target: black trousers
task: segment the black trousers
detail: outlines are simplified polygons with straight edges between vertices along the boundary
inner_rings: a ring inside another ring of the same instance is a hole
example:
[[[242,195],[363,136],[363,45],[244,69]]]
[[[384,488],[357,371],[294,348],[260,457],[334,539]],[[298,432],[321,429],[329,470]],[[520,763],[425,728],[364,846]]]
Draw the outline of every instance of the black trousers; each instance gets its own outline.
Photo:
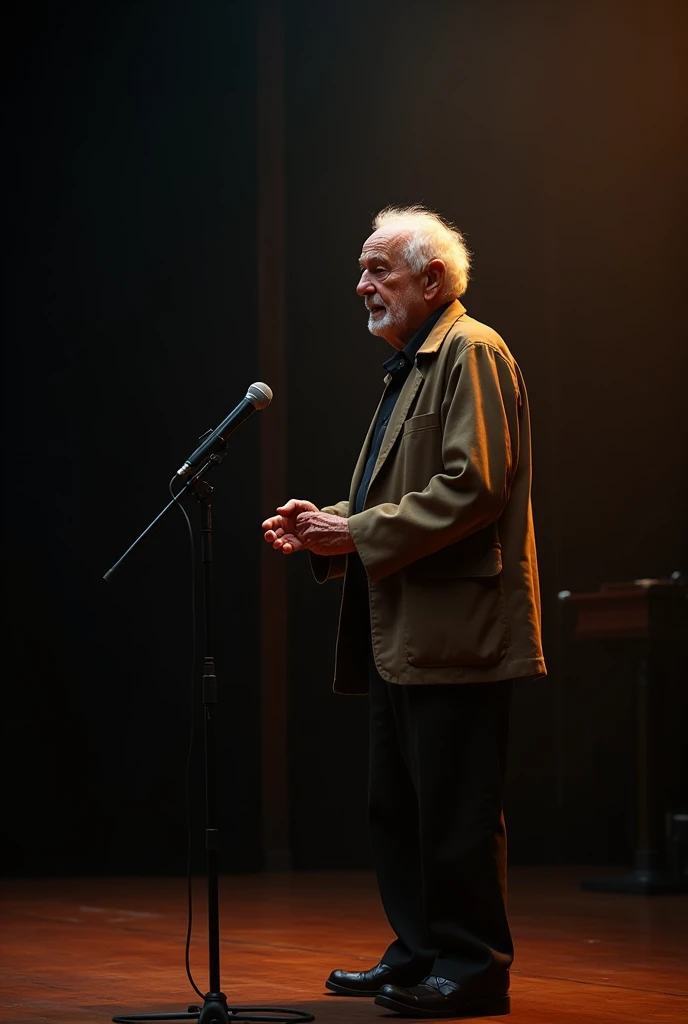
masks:
[[[372,851],[383,908],[397,937],[380,959],[389,965],[417,967],[419,979],[431,973],[460,983],[510,967],[514,949],[506,914],[506,840],[502,801],[512,681],[484,684],[401,686],[386,683],[379,675],[370,656],[370,743],[369,822]]]

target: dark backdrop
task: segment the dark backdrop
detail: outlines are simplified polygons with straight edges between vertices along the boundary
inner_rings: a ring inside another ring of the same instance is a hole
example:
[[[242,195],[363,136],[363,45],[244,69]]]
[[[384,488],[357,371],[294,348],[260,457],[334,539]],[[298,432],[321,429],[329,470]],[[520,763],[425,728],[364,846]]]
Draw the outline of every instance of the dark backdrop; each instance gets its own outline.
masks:
[[[253,16],[250,5],[150,1],[142,3],[20,5],[7,43],[12,66],[6,93],[5,153],[9,228],[4,247],[6,266],[5,451],[10,457],[5,489],[7,610],[3,710],[7,728],[3,858],[13,872],[181,871],[185,868],[184,784],[191,702],[191,553],[182,514],[169,515],[107,585],[101,577],[169,500],[168,481],[207,428],[226,416],[258,376],[255,340],[255,152]],[[259,548],[245,539],[255,535],[260,513],[251,478],[258,456],[257,420],[251,420],[214,479],[217,653],[220,682],[222,827],[234,837],[223,849],[224,866],[254,865],[259,859],[257,629]],[[196,824],[202,823],[202,745],[197,742],[194,763]],[[195,527],[200,510],[188,506]]]
[[[563,634],[557,592],[686,569],[686,360],[682,308],[685,152],[683,137],[685,6],[680,0],[541,3],[519,0],[321,4],[292,0],[285,6],[288,472],[290,494],[325,503],[345,496],[356,454],[381,388],[384,343],[369,336],[355,288],[358,255],[375,210],[391,202],[425,202],[458,222],[475,256],[467,310],[501,332],[526,374],[533,414],[536,516],[549,679],[516,688],[508,797],[512,861],[627,861],[633,828],[631,660],[600,645],[574,651]],[[256,24],[250,4],[148,2],[30,7],[9,26],[5,114],[8,230],[5,243],[5,549],[7,601],[3,707],[6,764],[3,860],[7,871],[46,873],[184,870],[184,778],[190,707],[190,555],[182,516],[170,516],[106,586],[100,577],[166,502],[167,481],[202,431],[225,415],[259,375],[256,298]],[[294,559],[289,570],[289,753],[291,846],[296,867],[369,865],[365,825],[366,701],[330,693],[339,585],[316,588],[304,561]],[[258,427],[248,423],[214,482],[220,711],[223,867],[237,871],[260,867],[259,557]],[[680,679],[666,727],[667,746],[678,750]],[[685,801],[686,769],[678,760],[672,799]],[[192,787],[200,794],[200,747],[197,742]]]

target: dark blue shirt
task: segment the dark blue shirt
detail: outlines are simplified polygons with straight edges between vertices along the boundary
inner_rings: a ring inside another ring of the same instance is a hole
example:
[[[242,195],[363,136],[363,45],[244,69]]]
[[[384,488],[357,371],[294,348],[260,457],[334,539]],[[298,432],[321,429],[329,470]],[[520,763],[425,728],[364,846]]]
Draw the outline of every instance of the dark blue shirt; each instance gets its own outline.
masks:
[[[383,364],[386,372],[392,377],[386,388],[378,414],[363,475],[357,491],[354,507],[354,513],[362,512],[370,482],[379,454],[387,427],[397,400],[405,382],[414,364],[418,351],[449,304],[447,303],[435,310],[414,334],[403,350],[398,351]]]

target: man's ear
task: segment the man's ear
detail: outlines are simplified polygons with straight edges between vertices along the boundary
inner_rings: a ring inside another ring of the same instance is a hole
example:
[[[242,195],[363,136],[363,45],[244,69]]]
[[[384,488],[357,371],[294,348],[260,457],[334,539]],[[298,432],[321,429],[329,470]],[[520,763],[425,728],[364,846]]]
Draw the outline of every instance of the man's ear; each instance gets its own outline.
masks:
[[[424,291],[424,297],[426,301],[430,301],[437,297],[441,292],[443,288],[446,275],[446,269],[442,260],[438,259],[433,259],[427,266],[425,270],[425,277],[426,281]]]

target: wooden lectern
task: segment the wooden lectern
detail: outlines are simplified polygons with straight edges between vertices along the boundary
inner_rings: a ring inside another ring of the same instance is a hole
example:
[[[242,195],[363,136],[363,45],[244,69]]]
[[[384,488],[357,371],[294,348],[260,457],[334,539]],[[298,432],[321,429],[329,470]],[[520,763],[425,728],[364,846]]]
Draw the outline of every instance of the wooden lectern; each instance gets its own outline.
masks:
[[[636,809],[634,865],[632,871],[624,876],[586,880],[581,883],[583,889],[611,892],[658,893],[688,891],[688,880],[669,873],[666,860],[665,822],[666,806],[663,766],[663,741],[661,725],[662,694],[668,664],[673,660],[686,672],[688,637],[688,587],[677,577],[668,581],[640,580],[629,583],[604,585],[598,592],[582,593],[561,592],[559,597],[570,609],[570,634],[574,640],[590,640],[637,641],[636,698]]]

